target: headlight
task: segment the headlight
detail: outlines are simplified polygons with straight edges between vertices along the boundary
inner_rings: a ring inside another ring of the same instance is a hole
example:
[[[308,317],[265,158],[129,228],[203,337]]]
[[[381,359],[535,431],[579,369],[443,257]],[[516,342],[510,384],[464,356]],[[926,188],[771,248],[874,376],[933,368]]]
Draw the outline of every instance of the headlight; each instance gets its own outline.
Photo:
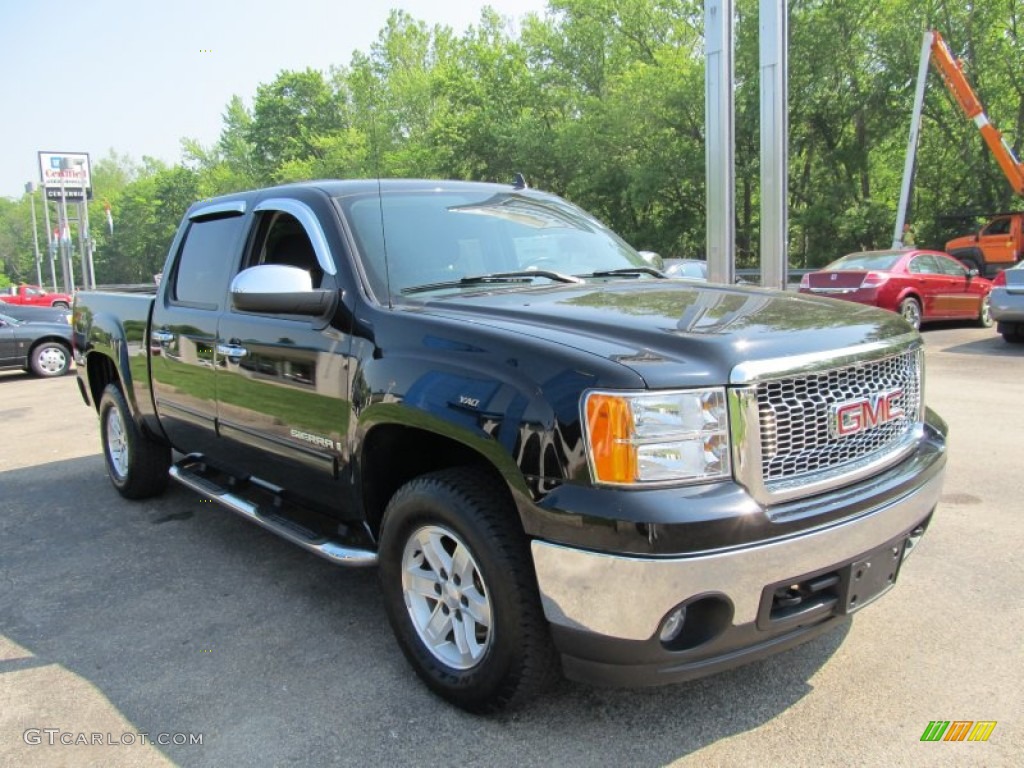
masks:
[[[594,391],[586,394],[583,405],[587,451],[594,480],[600,483],[624,485],[708,481],[724,478],[731,474],[729,437],[726,394],[723,387],[680,391],[630,393],[626,392]]]

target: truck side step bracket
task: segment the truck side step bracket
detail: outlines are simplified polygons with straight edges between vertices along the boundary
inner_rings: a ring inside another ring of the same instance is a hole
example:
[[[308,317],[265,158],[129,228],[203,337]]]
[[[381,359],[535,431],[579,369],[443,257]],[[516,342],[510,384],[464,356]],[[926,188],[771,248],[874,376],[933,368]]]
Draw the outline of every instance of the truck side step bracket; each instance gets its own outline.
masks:
[[[271,495],[263,484],[253,482],[252,486],[259,488],[272,500],[270,507],[245,498],[207,476],[209,469],[201,457],[190,454],[170,468],[170,475],[172,479],[304,549],[336,564],[348,567],[363,567],[377,565],[377,554],[372,549],[348,544],[317,532],[286,516],[281,512],[284,502],[280,497]],[[248,483],[238,483],[240,488],[248,487]]]

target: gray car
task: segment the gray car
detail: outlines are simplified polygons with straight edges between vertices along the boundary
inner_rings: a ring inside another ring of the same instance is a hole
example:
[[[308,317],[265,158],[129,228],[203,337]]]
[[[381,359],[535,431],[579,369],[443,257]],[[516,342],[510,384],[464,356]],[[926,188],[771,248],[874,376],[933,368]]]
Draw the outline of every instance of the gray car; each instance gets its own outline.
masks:
[[[70,370],[72,359],[72,327],[64,321],[52,322],[28,322],[15,319],[5,314],[0,314],[0,370],[23,369],[42,377],[52,377],[66,375]]]
[[[702,281],[707,281],[707,266],[706,261],[695,259],[665,259],[663,271],[666,276],[676,278],[684,278]]]
[[[1008,343],[1024,343],[1024,261],[1015,266],[998,274],[994,280],[991,295],[991,315],[998,323],[997,330]]]

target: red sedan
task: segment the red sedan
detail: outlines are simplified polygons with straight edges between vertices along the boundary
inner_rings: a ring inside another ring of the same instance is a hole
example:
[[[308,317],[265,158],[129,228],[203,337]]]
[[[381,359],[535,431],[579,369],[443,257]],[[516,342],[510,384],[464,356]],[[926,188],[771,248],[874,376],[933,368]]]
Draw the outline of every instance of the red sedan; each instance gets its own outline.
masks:
[[[989,306],[989,296],[992,286],[991,281],[979,276],[977,270],[969,270],[957,260],[941,252],[914,249],[856,252],[842,257],[819,271],[805,275],[800,282],[800,292],[868,304],[899,313],[916,329],[923,322],[945,319],[974,319],[981,327],[990,327],[992,323]]]

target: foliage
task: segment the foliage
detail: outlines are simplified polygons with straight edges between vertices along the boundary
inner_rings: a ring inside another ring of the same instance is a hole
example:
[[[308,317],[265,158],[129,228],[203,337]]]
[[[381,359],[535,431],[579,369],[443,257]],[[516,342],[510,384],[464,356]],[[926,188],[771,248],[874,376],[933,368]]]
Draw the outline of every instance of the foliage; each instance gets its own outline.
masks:
[[[179,217],[193,200],[269,184],[324,177],[413,176],[505,180],[522,171],[532,185],[563,194],[598,214],[635,245],[671,256],[702,256],[705,236],[703,3],[696,0],[551,0],[546,13],[513,23],[487,8],[465,33],[427,24],[394,10],[371,47],[328,71],[282,71],[247,100],[237,95],[225,106],[221,136],[210,148],[184,138],[182,162],[172,167],[111,154],[96,163],[91,217],[99,282],[142,282],[160,270]],[[1024,0],[964,4],[943,0],[790,0],[790,262],[796,266],[818,266],[849,250],[889,246],[896,211],[922,32],[933,24],[952,45],[992,119],[1016,151],[1024,141]],[[1019,204],[973,125],[964,119],[934,71],[930,75],[911,214],[919,243],[938,247],[976,222],[972,215],[1008,209]],[[736,81],[737,259],[744,265],[756,263],[759,241],[759,167],[758,2],[738,0]],[[0,280],[35,280],[28,197],[0,201]],[[115,225],[112,235],[106,225],[104,203],[111,204]]]

